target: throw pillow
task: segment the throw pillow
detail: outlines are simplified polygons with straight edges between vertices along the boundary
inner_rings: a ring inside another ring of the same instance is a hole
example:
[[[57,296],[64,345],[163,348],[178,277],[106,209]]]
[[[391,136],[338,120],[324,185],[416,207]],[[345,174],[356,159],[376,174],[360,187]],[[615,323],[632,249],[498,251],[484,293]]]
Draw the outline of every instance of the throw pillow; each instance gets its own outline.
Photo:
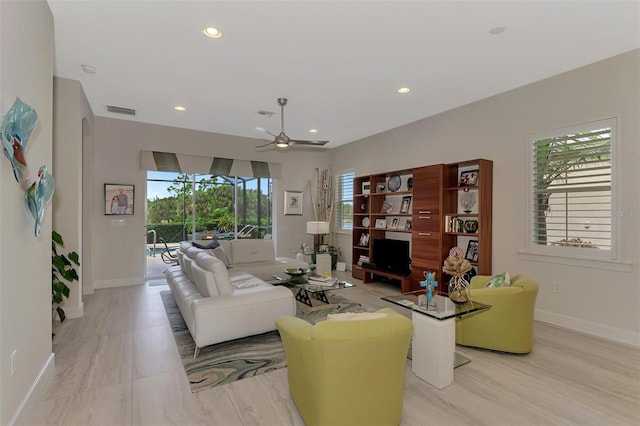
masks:
[[[224,266],[228,269],[232,268],[231,267],[230,263],[222,246],[219,246],[211,250],[214,255],[220,260],[223,262]]]
[[[355,313],[350,312],[346,313],[331,314],[327,315],[327,321],[343,321],[366,320],[385,318],[388,314],[387,313],[371,312]]]
[[[202,249],[214,249],[220,246],[220,244],[217,240],[213,240],[205,244],[200,244],[194,241],[192,244],[195,247]]]
[[[495,275],[489,280],[485,286],[487,288],[493,288],[506,287],[510,286],[510,277],[508,272],[503,272],[503,273]]]

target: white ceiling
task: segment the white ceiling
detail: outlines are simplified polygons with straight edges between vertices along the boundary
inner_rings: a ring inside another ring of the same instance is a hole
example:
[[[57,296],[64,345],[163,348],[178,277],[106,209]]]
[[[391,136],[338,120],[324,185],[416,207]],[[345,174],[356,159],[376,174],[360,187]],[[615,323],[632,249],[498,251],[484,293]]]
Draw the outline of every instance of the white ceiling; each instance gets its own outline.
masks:
[[[55,23],[55,76],[81,81],[95,115],[263,139],[266,135],[254,129],[259,126],[276,133],[280,131],[278,97],[290,98],[285,111],[285,131],[293,139],[329,139],[331,148],[612,56],[640,47],[640,3],[636,1],[534,1],[464,1],[177,1],[49,0]],[[134,118],[106,112],[106,104],[136,109]],[[217,26],[224,36],[216,40],[206,38],[201,32],[205,26]],[[502,35],[489,35],[489,29],[504,25],[507,29]],[[93,75],[82,72],[81,64],[92,65],[98,72]],[[408,86],[413,90],[405,96],[395,93],[400,86]],[[270,119],[257,114],[260,109],[277,113]],[[172,110],[177,103],[188,107],[186,113]],[[320,130],[316,135],[308,133],[310,127]]]

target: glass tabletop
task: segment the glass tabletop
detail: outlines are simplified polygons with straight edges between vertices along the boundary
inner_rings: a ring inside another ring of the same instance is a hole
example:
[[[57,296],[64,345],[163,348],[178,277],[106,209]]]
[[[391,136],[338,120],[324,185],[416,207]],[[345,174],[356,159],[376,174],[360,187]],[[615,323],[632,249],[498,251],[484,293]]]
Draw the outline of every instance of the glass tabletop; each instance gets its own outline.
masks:
[[[290,284],[298,288],[303,289],[310,293],[314,293],[319,292],[340,289],[344,289],[354,287],[355,285],[341,280],[337,280],[331,285],[323,285],[308,283],[299,284],[295,283]]]
[[[429,306],[418,304],[419,296],[424,296],[425,291],[419,291],[404,294],[381,297],[384,300],[428,316],[438,320],[444,320],[456,317],[461,317],[464,315],[490,308],[492,306],[472,301],[462,304],[458,304],[454,303],[447,297],[439,295],[435,295]]]

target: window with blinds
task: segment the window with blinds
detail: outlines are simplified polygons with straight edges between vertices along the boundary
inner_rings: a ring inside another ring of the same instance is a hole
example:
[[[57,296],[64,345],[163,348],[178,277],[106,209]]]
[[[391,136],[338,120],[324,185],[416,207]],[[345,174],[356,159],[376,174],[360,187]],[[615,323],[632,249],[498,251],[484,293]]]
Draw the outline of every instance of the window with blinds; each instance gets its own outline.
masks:
[[[532,215],[532,242],[535,247],[548,246],[578,249],[585,255],[585,250],[594,250],[587,254],[602,255],[602,251],[611,252],[613,244],[612,197],[612,146],[614,142],[615,120],[604,120],[555,131],[553,136],[534,137],[532,141],[533,154],[532,175],[532,199],[530,199]]]
[[[335,204],[336,208],[335,223],[335,227],[336,231],[350,231],[353,227],[353,184],[355,176],[355,172],[347,172],[336,176],[336,200]]]

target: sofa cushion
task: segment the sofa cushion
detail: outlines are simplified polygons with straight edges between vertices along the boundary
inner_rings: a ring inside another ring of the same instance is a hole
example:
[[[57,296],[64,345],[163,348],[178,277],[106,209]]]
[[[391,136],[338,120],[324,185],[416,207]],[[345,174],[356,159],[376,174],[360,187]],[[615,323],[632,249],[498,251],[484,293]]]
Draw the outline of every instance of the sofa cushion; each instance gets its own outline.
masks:
[[[210,252],[214,255],[220,260],[221,260],[227,269],[231,268],[231,265],[229,260],[223,247],[219,246],[215,248],[210,250]]]
[[[187,241],[182,241],[181,240],[179,249],[183,251],[183,253],[186,253],[187,250],[193,246],[191,242]]]
[[[241,239],[231,241],[233,264],[267,261],[275,261],[275,252],[273,240],[245,239]]]
[[[186,250],[186,252],[187,256],[192,259],[195,260],[198,254],[204,251],[203,250],[193,246]]]
[[[489,280],[485,286],[485,287],[489,288],[493,288],[506,287],[510,286],[510,277],[508,272],[503,272],[503,273],[495,275]]]
[[[233,293],[233,288],[226,268],[223,262],[216,257],[204,252],[204,256],[198,256],[197,261],[200,267],[209,271],[212,272],[216,284],[218,295],[228,295]]]
[[[216,240],[212,240],[208,242],[203,244],[201,243],[195,242],[197,241],[192,242],[192,245],[197,248],[204,249],[214,249],[220,246],[220,243]]]
[[[189,258],[188,256],[184,256],[183,259],[184,267],[184,271],[190,281],[194,282],[194,279],[192,271],[192,267],[193,259]]]
[[[205,297],[210,297],[219,295],[216,282],[212,271],[202,266],[200,261],[198,260],[204,257],[211,257],[211,255],[207,253],[200,253],[192,264],[192,270],[196,286],[200,292]]]

